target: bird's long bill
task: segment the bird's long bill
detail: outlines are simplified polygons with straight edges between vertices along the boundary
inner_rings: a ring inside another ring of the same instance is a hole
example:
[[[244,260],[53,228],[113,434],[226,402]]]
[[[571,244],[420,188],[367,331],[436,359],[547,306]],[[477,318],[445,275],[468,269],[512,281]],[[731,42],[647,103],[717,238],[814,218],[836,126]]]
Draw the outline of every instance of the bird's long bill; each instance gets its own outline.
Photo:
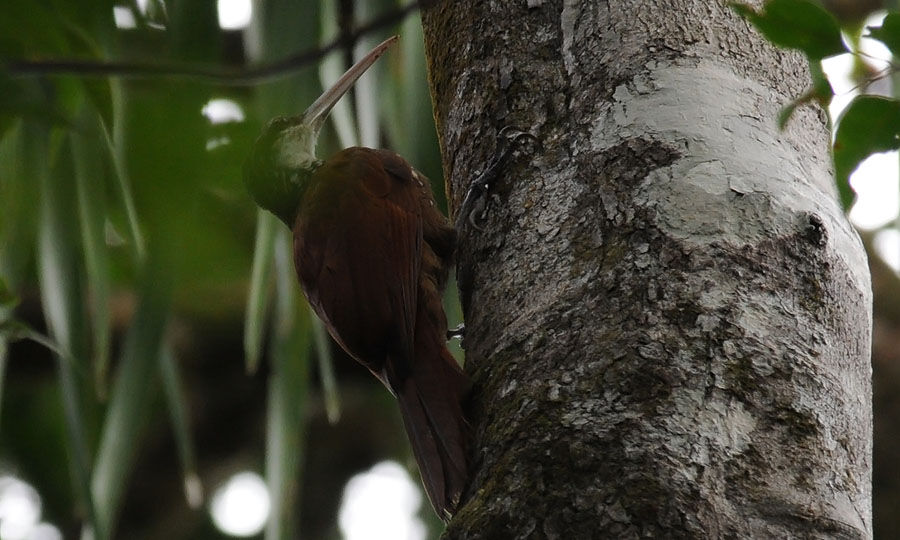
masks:
[[[335,84],[321,95],[302,115],[303,122],[312,127],[315,133],[321,128],[331,109],[352,86],[374,63],[387,49],[397,41],[398,36],[392,36],[375,47],[341,76]]]

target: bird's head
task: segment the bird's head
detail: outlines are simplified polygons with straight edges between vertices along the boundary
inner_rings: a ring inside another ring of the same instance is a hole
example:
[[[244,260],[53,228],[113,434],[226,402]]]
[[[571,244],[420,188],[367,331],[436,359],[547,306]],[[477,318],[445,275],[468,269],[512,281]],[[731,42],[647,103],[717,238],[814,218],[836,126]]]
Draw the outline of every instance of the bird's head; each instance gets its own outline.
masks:
[[[309,178],[321,162],[316,157],[316,145],[319,133],[332,108],[366,70],[398,39],[394,35],[377,46],[349,69],[301,115],[289,118],[277,117],[268,123],[255,143],[244,166],[244,181],[250,194],[259,206],[271,212],[287,225],[292,228],[300,201]]]

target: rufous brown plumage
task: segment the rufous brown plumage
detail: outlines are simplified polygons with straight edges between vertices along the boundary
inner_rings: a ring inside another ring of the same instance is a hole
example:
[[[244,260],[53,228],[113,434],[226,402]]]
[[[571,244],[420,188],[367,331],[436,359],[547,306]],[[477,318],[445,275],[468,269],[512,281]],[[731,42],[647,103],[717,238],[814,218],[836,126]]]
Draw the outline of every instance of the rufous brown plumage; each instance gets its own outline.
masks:
[[[245,167],[245,181],[258,204],[274,213],[293,230],[295,263],[299,281],[307,299],[337,343],[378,378],[397,397],[402,417],[429,499],[443,520],[454,514],[467,480],[467,426],[462,408],[469,382],[446,347],[447,322],[442,303],[442,294],[453,259],[456,232],[436,207],[429,181],[401,157],[390,151],[356,147],[344,149],[322,163],[314,158],[315,136],[330,108],[360,74],[391,44],[388,40],[362,60],[299,118],[272,120],[258,140]]]

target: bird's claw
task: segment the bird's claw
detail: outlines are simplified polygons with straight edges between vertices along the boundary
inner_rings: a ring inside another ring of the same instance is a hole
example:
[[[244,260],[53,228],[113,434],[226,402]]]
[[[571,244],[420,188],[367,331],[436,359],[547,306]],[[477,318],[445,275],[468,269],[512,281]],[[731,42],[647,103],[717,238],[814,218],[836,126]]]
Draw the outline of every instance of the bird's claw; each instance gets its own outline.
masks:
[[[466,192],[456,220],[457,230],[465,221],[478,231],[485,231],[482,227],[478,225],[477,220],[483,217],[487,206],[487,195],[493,182],[499,174],[500,167],[515,150],[513,144],[521,139],[529,139],[538,143],[537,137],[530,133],[515,128],[511,126],[506,126],[498,133],[500,140],[497,151],[487,165],[483,172],[479,173]]]
[[[498,135],[505,139],[505,144],[518,141],[520,139],[529,139],[536,143],[539,142],[536,136],[531,133],[517,129],[512,126],[507,126],[502,128]]]
[[[478,224],[477,220],[483,217],[487,204],[485,195],[489,187],[488,183],[477,183],[470,187],[466,198],[470,200],[471,209],[466,212],[469,225],[482,233],[485,230]]]
[[[453,328],[447,330],[447,338],[448,340],[456,338],[463,339],[465,332],[465,324],[461,324]]]

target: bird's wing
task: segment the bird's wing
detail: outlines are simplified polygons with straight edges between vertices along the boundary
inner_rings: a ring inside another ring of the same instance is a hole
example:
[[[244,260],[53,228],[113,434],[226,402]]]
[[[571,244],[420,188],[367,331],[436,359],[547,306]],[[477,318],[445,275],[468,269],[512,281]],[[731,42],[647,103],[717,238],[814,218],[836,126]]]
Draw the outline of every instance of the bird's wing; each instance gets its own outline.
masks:
[[[422,244],[422,221],[417,194],[404,179],[393,172],[397,164],[387,162],[381,153],[363,148],[351,148],[338,153],[317,169],[301,207],[294,229],[294,254],[299,278],[308,299],[333,336],[347,352],[364,364],[390,388],[383,368],[387,356],[405,360],[394,369],[407,369],[412,357],[417,299],[417,284]]]

